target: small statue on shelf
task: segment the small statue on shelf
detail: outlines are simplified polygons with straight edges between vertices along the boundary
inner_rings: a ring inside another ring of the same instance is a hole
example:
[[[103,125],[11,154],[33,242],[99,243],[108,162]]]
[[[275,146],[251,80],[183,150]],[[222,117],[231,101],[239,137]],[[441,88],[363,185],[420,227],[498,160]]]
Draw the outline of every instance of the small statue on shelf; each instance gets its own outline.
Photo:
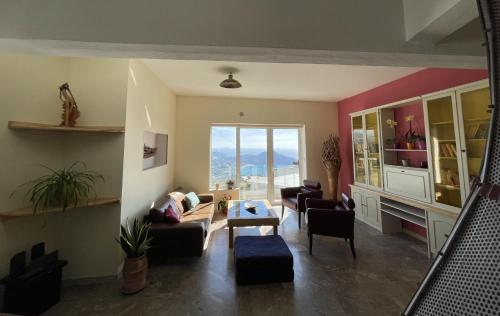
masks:
[[[62,121],[59,126],[73,127],[76,125],[76,121],[80,116],[80,112],[78,109],[78,107],[69,87],[69,83],[64,83],[59,87],[60,93],[60,98],[63,103],[62,108],[63,106]]]

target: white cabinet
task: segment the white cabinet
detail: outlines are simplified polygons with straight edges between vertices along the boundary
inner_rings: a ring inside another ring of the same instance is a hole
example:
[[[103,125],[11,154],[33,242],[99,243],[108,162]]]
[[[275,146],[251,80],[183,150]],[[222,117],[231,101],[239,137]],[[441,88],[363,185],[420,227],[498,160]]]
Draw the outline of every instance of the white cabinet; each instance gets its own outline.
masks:
[[[355,203],[355,215],[357,219],[370,225],[380,230],[381,228],[380,200],[379,194],[372,193],[358,188],[352,187],[352,197]]]
[[[427,211],[427,223],[428,235],[429,241],[428,241],[430,252],[435,255],[441,248],[446,241],[453,227],[455,220],[448,217],[432,211]]]
[[[404,167],[385,165],[384,168],[384,187],[385,191],[414,199],[425,202],[430,202],[431,200],[429,182],[429,173],[427,169],[423,169]]]
[[[476,85],[472,85],[466,88],[434,94],[424,97],[424,103],[425,121],[427,125],[427,137],[430,141],[431,149],[428,154],[428,160],[432,171],[431,182],[433,195],[432,202],[445,208],[455,211],[462,207],[470,190],[470,181],[479,176],[482,158],[485,149],[490,118],[489,107],[489,89],[487,83]]]

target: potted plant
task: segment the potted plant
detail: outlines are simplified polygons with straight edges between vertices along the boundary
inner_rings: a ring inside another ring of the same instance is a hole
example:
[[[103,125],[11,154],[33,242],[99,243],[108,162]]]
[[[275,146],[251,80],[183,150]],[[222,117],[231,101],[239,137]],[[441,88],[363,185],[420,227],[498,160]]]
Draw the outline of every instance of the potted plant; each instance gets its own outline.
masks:
[[[228,201],[231,200],[231,196],[228,194],[224,194],[222,199],[218,202],[218,210],[222,211],[226,216],[228,209]]]
[[[387,148],[398,149],[400,141],[401,140],[397,137],[393,137],[395,138],[390,138],[386,139]]]
[[[325,142],[323,142],[322,149],[322,161],[327,173],[329,188],[329,193],[333,200],[337,198],[338,183],[339,171],[341,164],[340,152],[339,137],[333,134],[330,134]]]
[[[416,133],[412,128],[412,122],[414,119],[414,115],[409,115],[405,117],[405,121],[409,123],[409,128],[407,132],[405,134],[405,140],[407,149],[411,150],[415,149],[415,145],[418,139],[418,135]]]
[[[232,190],[234,185],[234,181],[230,179],[226,181],[227,188],[228,190]]]
[[[149,235],[150,223],[142,223],[141,225],[136,217],[131,228],[127,218],[125,225],[121,225],[120,236],[116,240],[120,245],[126,256],[124,260],[123,273],[124,282],[122,288],[122,294],[133,294],[138,292],[145,288],[147,276],[148,264],[146,252],[150,247],[151,238]]]
[[[15,194],[20,187],[29,186],[26,196],[33,205],[33,216],[37,213],[38,209],[42,211],[51,207],[61,207],[63,212],[69,207],[74,207],[88,202],[91,194],[95,199],[97,196],[94,187],[96,181],[100,180],[104,181],[104,177],[95,171],[87,170],[86,164],[78,160],[68,168],[64,168],[60,170],[54,170],[46,166],[41,166],[50,171],[50,173],[25,183],[21,185],[12,192],[11,196]]]

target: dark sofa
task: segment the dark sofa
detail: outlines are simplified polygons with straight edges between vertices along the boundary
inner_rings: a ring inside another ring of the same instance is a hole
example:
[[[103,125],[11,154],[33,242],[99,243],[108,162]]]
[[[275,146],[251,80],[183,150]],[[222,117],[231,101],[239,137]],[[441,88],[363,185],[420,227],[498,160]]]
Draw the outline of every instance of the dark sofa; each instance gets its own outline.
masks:
[[[149,214],[144,217],[144,221],[152,223],[150,231],[150,235],[152,238],[151,247],[148,251],[148,259],[153,263],[162,261],[168,258],[177,257],[193,257],[202,255],[205,241],[208,236],[210,227],[214,213],[213,194],[200,194],[199,197],[201,203],[193,209],[182,214],[180,223],[153,222]],[[184,195],[180,195],[173,198],[169,197],[163,202],[158,203],[168,203],[169,200],[178,207],[182,207],[183,212],[186,206],[182,199]]]

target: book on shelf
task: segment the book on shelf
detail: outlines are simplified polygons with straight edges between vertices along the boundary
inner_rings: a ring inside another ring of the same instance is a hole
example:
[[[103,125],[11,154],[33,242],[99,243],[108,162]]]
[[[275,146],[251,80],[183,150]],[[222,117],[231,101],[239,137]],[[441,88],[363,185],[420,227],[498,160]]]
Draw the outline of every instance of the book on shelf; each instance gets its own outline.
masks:
[[[440,144],[440,146],[443,158],[444,157],[451,157],[447,147],[446,144]]]
[[[450,152],[452,158],[453,157],[457,157],[457,155],[456,148],[454,144],[446,144],[447,147],[449,152]]]

